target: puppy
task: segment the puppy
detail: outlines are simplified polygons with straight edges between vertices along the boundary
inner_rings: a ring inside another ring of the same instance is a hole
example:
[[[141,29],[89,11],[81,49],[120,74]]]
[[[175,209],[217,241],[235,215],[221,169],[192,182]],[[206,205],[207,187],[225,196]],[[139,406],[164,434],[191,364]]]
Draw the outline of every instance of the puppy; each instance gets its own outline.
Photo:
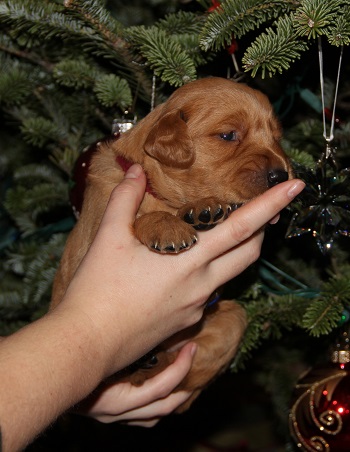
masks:
[[[134,227],[135,236],[153,251],[161,253],[180,253],[195,245],[197,239],[196,230],[208,229],[223,221],[236,207],[250,200],[275,185],[291,177],[291,166],[280,146],[281,131],[268,100],[263,94],[246,86],[226,79],[213,77],[194,81],[176,90],[165,103],[161,104],[129,131],[99,143],[90,163],[80,218],[68,239],[54,283],[51,309],[59,303],[77,267],[87,251],[95,235],[112,190],[122,179],[126,168],[134,162],[140,163],[148,176],[148,189],[138,212]],[[143,364],[144,369],[138,369],[123,378],[128,378],[135,384],[140,384],[151,375],[159,371],[175,359],[176,345],[188,340],[196,342],[198,346],[192,369],[178,389],[194,392],[192,399],[179,408],[179,412],[189,407],[204,387],[227,368],[234,356],[246,326],[246,317],[243,309],[232,300],[221,300],[208,308],[199,324],[178,334],[160,346],[155,356]]]

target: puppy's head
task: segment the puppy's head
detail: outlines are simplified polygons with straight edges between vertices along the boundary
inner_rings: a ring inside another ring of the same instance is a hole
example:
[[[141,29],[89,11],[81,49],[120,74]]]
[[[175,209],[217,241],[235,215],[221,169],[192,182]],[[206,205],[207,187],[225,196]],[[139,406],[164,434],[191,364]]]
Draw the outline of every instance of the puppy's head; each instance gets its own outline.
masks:
[[[145,140],[144,150],[147,155],[144,164],[155,190],[175,207],[198,199],[198,193],[203,197],[215,196],[233,203],[241,203],[251,199],[274,185],[291,177],[291,168],[288,160],[280,146],[281,130],[266,96],[261,93],[246,86],[221,78],[208,78],[195,81],[178,89],[158,110],[157,120],[151,127]]]

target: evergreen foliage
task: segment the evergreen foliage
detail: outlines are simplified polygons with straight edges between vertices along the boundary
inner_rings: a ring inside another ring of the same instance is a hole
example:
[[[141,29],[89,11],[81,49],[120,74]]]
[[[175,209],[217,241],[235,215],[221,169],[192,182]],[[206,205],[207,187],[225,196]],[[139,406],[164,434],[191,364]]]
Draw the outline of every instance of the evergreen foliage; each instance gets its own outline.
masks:
[[[174,88],[218,69],[226,77],[226,66],[232,63],[226,49],[235,37],[242,47],[238,53],[249,76],[256,76],[255,82],[247,76],[246,81],[269,91],[270,85],[261,78],[272,76],[281,84],[280,97],[285,94],[284,77],[304,55],[315,55],[315,40],[320,36],[333,50],[342,45],[349,46],[350,28],[350,0],[227,0],[209,13],[211,2],[204,0],[188,7],[160,2],[167,13],[147,24],[122,23],[117,17],[129,17],[123,10],[110,8],[101,0],[18,0],[2,0],[0,4],[0,118],[0,167],[1,183],[0,232],[0,334],[7,334],[44,313],[49,301],[52,281],[67,235],[75,220],[69,204],[69,192],[74,163],[82,150],[97,139],[110,133],[113,120],[129,113],[142,117],[150,110],[152,79],[156,75],[156,103],[167,97]],[[263,342],[299,332],[315,337],[326,336],[339,327],[342,316],[347,315],[350,299],[349,243],[335,242],[331,256],[322,257],[310,238],[305,247],[305,241],[278,239],[265,254],[271,265],[258,264],[260,273],[237,297],[247,310],[250,321],[241,349],[232,367],[239,369]],[[296,118],[287,115],[284,147],[298,168],[313,169],[323,148],[321,112],[309,96],[319,99],[318,84],[312,82],[308,92],[298,76],[297,88],[293,86],[293,95],[305,111],[298,110]],[[350,88],[345,83],[342,112],[346,118],[336,128],[336,142],[341,163],[349,164],[350,125],[348,121],[349,107],[346,101]],[[286,230],[291,213],[286,211],[279,228]],[[327,87],[327,99],[332,99],[335,87],[331,83]],[[150,8],[151,3],[145,2],[144,9],[137,5],[140,14]],[[313,67],[316,83],[318,79],[318,67]]]

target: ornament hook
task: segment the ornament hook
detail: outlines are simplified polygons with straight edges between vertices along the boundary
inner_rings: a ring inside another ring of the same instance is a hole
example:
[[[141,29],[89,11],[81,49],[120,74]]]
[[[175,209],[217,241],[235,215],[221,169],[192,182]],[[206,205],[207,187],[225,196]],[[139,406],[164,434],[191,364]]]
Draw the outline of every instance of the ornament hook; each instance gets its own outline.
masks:
[[[330,131],[329,135],[327,135],[326,125],[325,106],[324,85],[323,62],[323,53],[321,37],[319,37],[318,40],[319,65],[320,69],[320,78],[321,98],[322,102],[323,124],[323,135],[327,143],[327,147],[334,138],[335,111],[336,107],[340,77],[340,73],[342,61],[343,53],[343,45],[341,47],[338,66],[338,70],[336,84],[334,98],[332,115]]]

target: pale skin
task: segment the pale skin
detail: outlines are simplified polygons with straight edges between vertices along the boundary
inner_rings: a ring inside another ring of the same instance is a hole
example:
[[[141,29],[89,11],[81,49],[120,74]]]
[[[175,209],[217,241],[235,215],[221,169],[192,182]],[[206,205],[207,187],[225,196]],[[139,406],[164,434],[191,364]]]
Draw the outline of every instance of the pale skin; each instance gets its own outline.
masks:
[[[288,181],[273,188],[233,213],[225,222],[214,229],[200,234],[198,243],[190,250],[176,256],[160,255],[150,251],[132,236],[131,227],[145,190],[145,175],[137,164],[128,171],[124,180],[113,192],[97,235],[70,285],[64,298],[57,308],[37,321],[1,341],[0,348],[0,419],[3,452],[21,450],[61,414],[86,397],[106,378],[128,365],[176,332],[199,321],[203,313],[205,302],[214,289],[238,275],[258,258],[264,234],[263,226],[277,221],[279,212],[303,189],[304,184],[297,180]],[[151,426],[186,400],[191,394],[182,392],[170,394],[189,371],[196,346],[189,342],[182,349],[175,363],[138,389],[126,383],[116,383],[102,388],[85,413],[103,422],[122,421],[138,425]]]

